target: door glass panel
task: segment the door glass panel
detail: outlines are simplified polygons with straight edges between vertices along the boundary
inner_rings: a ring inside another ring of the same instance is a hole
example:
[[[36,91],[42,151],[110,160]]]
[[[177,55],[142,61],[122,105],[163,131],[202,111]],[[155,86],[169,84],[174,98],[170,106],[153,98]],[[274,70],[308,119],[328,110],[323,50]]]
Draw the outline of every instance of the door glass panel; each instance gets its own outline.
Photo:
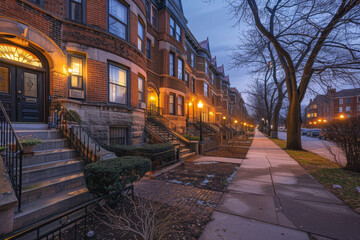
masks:
[[[5,93],[9,93],[9,68],[4,67],[0,67],[0,92]]]
[[[27,97],[33,97],[37,98],[38,96],[38,83],[37,74],[30,73],[26,72],[24,72],[24,80],[23,78],[24,86],[24,96]]]

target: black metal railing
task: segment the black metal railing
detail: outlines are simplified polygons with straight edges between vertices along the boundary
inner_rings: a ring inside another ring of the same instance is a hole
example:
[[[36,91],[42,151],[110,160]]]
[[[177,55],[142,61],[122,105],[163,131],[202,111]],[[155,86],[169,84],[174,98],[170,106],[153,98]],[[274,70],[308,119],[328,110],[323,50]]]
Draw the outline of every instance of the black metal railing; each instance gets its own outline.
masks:
[[[22,186],[22,166],[23,148],[16,134],[10,121],[7,113],[1,101],[0,102],[0,122],[1,128],[0,141],[0,145],[2,149],[3,153],[1,154],[3,158],[5,166],[13,188],[16,196],[18,200],[18,212],[21,208]]]
[[[77,116],[76,116],[69,110],[60,102],[60,110],[57,112],[58,116],[58,120],[57,127],[61,132],[70,142],[74,148],[87,163],[99,161],[100,156],[97,155],[100,153],[101,147],[91,136],[85,128],[81,125]]]
[[[4,240],[27,239],[34,239],[38,240],[43,239],[49,240],[85,239],[89,239],[91,238],[88,233],[94,225],[95,218],[94,213],[103,206],[107,206],[120,201],[129,196],[134,197],[134,188],[132,184],[121,191],[117,192],[91,200],[66,212],[52,218],[47,221],[21,231],[17,233],[5,236]]]

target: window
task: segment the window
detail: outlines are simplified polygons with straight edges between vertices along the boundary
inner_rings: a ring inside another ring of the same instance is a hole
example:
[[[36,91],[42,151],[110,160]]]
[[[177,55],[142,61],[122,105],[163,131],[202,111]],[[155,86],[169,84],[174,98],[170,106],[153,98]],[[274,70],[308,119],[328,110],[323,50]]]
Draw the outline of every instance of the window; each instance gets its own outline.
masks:
[[[127,40],[128,16],[128,8],[120,2],[117,0],[109,0],[109,6],[108,29],[110,33],[114,34],[123,39]]]
[[[34,2],[42,6],[44,5],[44,0],[31,0]]]
[[[181,42],[181,29],[180,27],[171,16],[170,19],[170,35],[174,37],[177,41]]]
[[[150,1],[147,0],[145,3],[146,13],[146,17],[148,21],[151,21],[151,5]]]
[[[158,12],[157,10],[153,5],[152,10],[152,22],[151,20],[152,25],[156,28],[158,28]]]
[[[183,61],[180,59],[178,59],[178,79],[183,79],[183,70],[184,72],[183,65]]]
[[[352,117],[348,114],[345,116],[348,118]]]
[[[84,66],[83,62],[83,58],[78,57],[74,56],[70,56],[70,66],[72,70],[72,74],[70,76],[70,87],[72,88],[83,89],[83,66]]]
[[[339,112],[342,112],[343,111],[342,107],[339,107]]]
[[[42,68],[43,66],[40,60],[32,53],[28,51],[21,48],[16,47],[12,45],[6,44],[0,44],[0,59],[4,59],[21,63],[29,65],[36,67]]]
[[[182,96],[178,96],[178,109],[177,114],[182,116],[184,115],[183,112],[183,98]]]
[[[174,55],[175,54],[171,53],[169,55],[169,75],[171,76],[175,76],[174,65]]]
[[[309,112],[307,115],[307,118],[310,118],[311,116]]]
[[[85,9],[85,5],[84,7],[85,0],[68,0],[68,18],[74,21],[79,22],[85,22],[85,16],[84,18]]]
[[[208,85],[205,81],[204,84],[204,96],[208,97]]]
[[[212,99],[212,104],[214,107],[215,103],[215,96],[213,92],[211,93]]]
[[[350,106],[346,106],[346,112],[347,112],[351,111],[351,107]]]
[[[147,39],[146,44],[146,57],[149,59],[151,59],[151,40],[149,39]]]
[[[124,145],[128,144],[128,127],[123,127],[114,126],[110,127],[110,146],[113,145],[117,144],[120,145]]]
[[[195,67],[194,55],[195,54],[191,53],[191,66],[194,67]]]
[[[144,99],[145,99],[144,92],[144,80],[140,75],[138,78],[138,98],[139,102],[145,102]]]
[[[343,104],[343,99],[339,99],[339,104]]]
[[[185,82],[187,87],[189,87],[189,74],[187,73],[185,73]]]
[[[140,21],[142,20],[138,20],[138,48],[142,53],[144,48],[143,45],[144,47],[144,26],[142,22]]]
[[[169,97],[169,114],[174,115],[175,115],[175,94],[170,94]]]
[[[9,68],[0,66],[0,92],[3,93],[9,93],[9,87],[10,73]]]
[[[358,97],[357,100],[357,102],[360,102],[360,97]]]
[[[127,105],[128,101],[127,92],[127,77],[128,73],[127,70],[125,70],[119,67],[109,63],[109,102]]]
[[[205,61],[205,72],[208,76],[208,64],[206,60]]]
[[[195,80],[193,77],[192,80],[191,90],[194,94],[195,90]]]
[[[351,98],[346,98],[346,103],[351,103]]]
[[[184,47],[185,51],[185,58],[187,61],[187,53],[188,51],[186,43]]]
[[[357,111],[360,111],[360,105],[357,105]]]
[[[314,113],[314,117],[317,117],[318,114],[316,113]]]
[[[210,72],[211,84],[214,85],[214,76],[212,72]]]

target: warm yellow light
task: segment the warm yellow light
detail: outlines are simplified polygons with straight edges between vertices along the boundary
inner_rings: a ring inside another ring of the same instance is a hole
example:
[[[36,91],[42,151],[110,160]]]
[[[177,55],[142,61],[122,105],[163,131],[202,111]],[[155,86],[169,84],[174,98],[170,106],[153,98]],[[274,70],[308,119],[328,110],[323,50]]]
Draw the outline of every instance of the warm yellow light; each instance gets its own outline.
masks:
[[[343,119],[346,117],[344,115],[340,115],[340,118]]]
[[[210,115],[213,115],[213,112],[209,112]]]
[[[314,122],[314,124],[317,124],[317,122]]]
[[[190,101],[188,105],[191,106],[192,106],[192,103]]]
[[[68,67],[67,72],[68,70],[68,74],[72,74],[73,70],[72,67]]]
[[[199,100],[198,107],[198,108],[202,109],[203,107],[203,103],[200,101]]]
[[[239,122],[236,120],[233,122],[236,124]]]
[[[223,119],[226,120],[226,116],[223,116]]]
[[[323,120],[319,119],[318,122],[321,122]]]
[[[324,123],[328,122],[326,121],[328,120],[323,120]]]
[[[154,96],[152,94],[150,97],[151,102],[152,101],[154,100]]]
[[[313,122],[309,122],[310,126],[312,123]]]
[[[244,123],[244,126],[248,125],[246,124],[248,123]]]

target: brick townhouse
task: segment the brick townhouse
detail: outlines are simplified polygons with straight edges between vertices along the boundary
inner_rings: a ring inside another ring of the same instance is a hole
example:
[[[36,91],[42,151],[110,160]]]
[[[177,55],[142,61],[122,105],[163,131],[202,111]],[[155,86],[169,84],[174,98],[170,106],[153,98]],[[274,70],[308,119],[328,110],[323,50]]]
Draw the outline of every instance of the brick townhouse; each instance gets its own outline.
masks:
[[[144,142],[144,112],[147,106],[155,106],[160,108],[163,115],[185,131],[187,121],[198,121],[200,114],[197,104],[201,100],[204,104],[202,119],[207,122],[216,122],[229,115],[230,89],[229,77],[225,75],[224,66],[217,66],[216,57],[212,57],[208,39],[198,42],[187,26],[187,21],[183,12],[181,1],[171,0],[156,1],[124,0],[93,1],[79,0],[5,0],[0,2],[0,98],[13,122],[47,122],[51,114],[51,104],[61,100],[68,107],[77,111],[82,119],[82,125],[88,127],[94,138],[105,145],[114,143],[127,144],[136,144]],[[243,101],[237,101],[241,105],[243,110]]]
[[[352,89],[346,89],[336,92],[336,89],[329,89],[325,95],[317,95],[315,99],[310,99],[310,103],[305,109],[306,125],[307,127],[312,126],[312,127],[321,125],[324,121],[327,122],[333,119],[343,119],[352,117],[356,117],[360,118],[360,88],[356,88]]]

